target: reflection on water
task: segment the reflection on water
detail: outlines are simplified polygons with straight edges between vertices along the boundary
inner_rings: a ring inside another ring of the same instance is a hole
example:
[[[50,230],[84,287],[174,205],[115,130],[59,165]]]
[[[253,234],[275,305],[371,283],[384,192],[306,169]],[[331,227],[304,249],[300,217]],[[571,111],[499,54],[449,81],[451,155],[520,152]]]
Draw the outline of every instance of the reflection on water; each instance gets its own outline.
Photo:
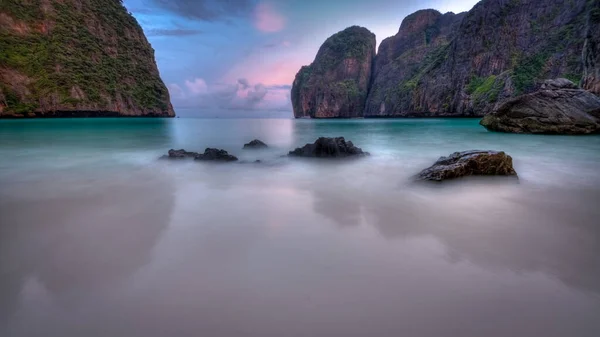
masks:
[[[134,124],[108,120],[97,129],[81,121],[52,122],[50,127],[0,124],[0,155],[11,160],[0,163],[0,336],[8,336],[390,336],[566,336],[597,336],[600,329],[600,238],[599,217],[600,183],[598,137],[515,137],[481,132],[474,121],[287,121],[207,121],[182,119]],[[512,154],[522,181],[518,184],[500,180],[470,180],[434,186],[409,184],[412,175],[440,155],[469,148],[497,148]],[[318,135],[343,135],[375,155],[360,161],[327,163],[279,157],[288,149],[312,140]],[[203,165],[199,163],[160,161],[155,159],[171,146],[199,150],[207,146],[223,147],[246,160],[261,159],[262,164]],[[267,151],[242,151],[242,144],[257,137],[272,145]],[[73,144],[67,141],[79,135],[83,141]],[[21,143],[12,140],[25,133]]]

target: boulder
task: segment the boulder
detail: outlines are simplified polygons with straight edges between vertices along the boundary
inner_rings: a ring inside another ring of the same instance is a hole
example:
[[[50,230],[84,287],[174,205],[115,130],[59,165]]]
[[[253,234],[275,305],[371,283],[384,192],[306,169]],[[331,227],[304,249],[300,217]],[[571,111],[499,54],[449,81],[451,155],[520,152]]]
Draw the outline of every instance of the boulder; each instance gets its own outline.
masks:
[[[330,137],[320,137],[312,144],[307,144],[302,147],[289,152],[289,156],[304,157],[333,158],[358,157],[369,155],[369,152],[364,152],[350,141],[345,141],[344,137],[328,138]]]
[[[479,175],[492,176],[517,176],[512,164],[512,158],[504,152],[471,150],[472,151],[456,152],[447,157],[442,157],[437,160],[434,165],[420,172],[417,179],[427,181],[440,181],[469,176]]]
[[[253,140],[243,146],[244,149],[257,149],[266,148],[268,147],[267,144],[266,144],[260,140],[256,139]]]
[[[196,152],[190,152],[183,149],[176,150],[172,149],[170,149],[167,156],[164,156],[161,158],[176,159],[194,158],[200,154]]]
[[[194,159],[201,161],[224,161],[222,162],[236,161],[239,159],[232,155],[228,154],[228,152],[224,150],[220,149],[212,148],[206,148],[204,154],[197,154]]]
[[[538,91],[513,98],[499,105],[497,109],[491,114],[486,116],[481,120],[480,124],[489,130],[494,131],[517,133],[552,134],[587,134],[600,132],[600,97],[578,87],[567,79],[546,80]]]

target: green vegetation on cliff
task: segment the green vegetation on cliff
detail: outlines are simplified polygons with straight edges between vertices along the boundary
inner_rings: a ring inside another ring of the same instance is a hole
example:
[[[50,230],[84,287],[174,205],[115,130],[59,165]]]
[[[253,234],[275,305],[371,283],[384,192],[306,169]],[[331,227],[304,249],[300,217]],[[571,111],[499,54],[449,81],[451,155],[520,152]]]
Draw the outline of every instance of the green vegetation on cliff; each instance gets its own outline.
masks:
[[[173,115],[167,90],[158,73],[154,59],[154,52],[144,35],[140,26],[119,0],[67,0],[61,1],[23,0],[1,0],[0,5],[0,76],[0,113],[27,113],[34,112],[92,110],[117,112],[128,115]]]
[[[375,35],[365,28],[352,26],[328,38],[319,50],[312,65],[302,67],[295,77],[291,92],[291,98],[295,117],[331,118],[336,117],[356,117],[362,114],[370,80],[376,44]]]
[[[502,82],[497,80],[497,76],[491,75],[485,78],[475,76],[471,80],[468,85],[466,89],[466,93],[470,95],[474,100],[478,102],[489,103],[493,103],[497,101],[500,93],[502,89]]]

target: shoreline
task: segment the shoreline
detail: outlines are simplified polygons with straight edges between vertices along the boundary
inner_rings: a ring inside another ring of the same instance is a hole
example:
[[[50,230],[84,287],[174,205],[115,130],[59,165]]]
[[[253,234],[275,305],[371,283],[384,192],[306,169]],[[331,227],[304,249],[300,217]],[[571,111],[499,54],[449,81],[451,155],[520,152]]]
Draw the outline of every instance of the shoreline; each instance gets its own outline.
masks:
[[[30,112],[26,114],[0,114],[0,119],[20,120],[21,119],[45,119],[58,118],[56,119],[65,118],[112,118],[123,117],[146,118],[176,118],[176,115],[171,116],[167,114],[163,114],[149,113],[141,115],[128,115],[113,111],[83,111],[79,110],[77,111],[55,111],[43,113],[39,112]]]

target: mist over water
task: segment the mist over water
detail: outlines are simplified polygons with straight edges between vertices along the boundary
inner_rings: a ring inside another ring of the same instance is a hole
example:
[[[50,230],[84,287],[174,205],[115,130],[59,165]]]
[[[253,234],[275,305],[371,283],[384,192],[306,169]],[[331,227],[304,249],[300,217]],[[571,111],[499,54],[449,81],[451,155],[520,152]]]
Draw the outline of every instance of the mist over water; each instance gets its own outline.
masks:
[[[489,133],[475,119],[333,120],[76,119],[7,121],[0,123],[0,336],[503,336],[599,336],[600,324],[600,136],[538,136]],[[413,184],[411,177],[443,155],[470,149],[501,150],[511,155],[520,179],[468,179],[436,185]],[[327,162],[281,157],[289,151],[321,136],[344,136],[373,156],[359,160]],[[219,165],[156,159],[172,147],[201,152],[207,147],[222,148],[239,157],[242,162]],[[263,151],[242,150],[243,144],[257,137],[272,147]]]

